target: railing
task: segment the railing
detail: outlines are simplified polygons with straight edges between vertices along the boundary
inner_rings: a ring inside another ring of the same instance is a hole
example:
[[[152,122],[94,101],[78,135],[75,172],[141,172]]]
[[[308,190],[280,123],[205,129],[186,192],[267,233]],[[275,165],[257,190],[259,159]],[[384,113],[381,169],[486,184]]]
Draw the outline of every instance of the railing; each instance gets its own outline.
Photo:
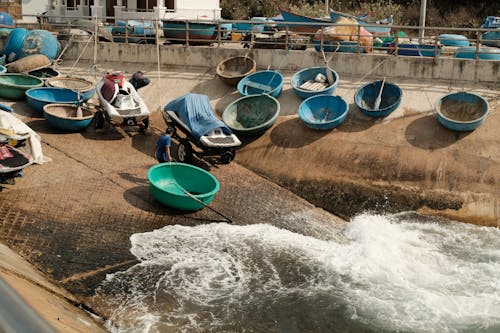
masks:
[[[13,289],[0,278],[0,332],[11,333],[55,333],[55,330],[51,327],[29,306],[23,300]]]
[[[370,53],[386,54],[396,56],[440,57],[447,56],[480,60],[494,60],[500,58],[500,49],[484,47],[483,34],[494,32],[500,34],[500,29],[473,29],[440,27],[390,26],[391,35],[371,37],[365,35],[363,29],[382,26],[374,24],[361,26],[357,25],[325,23],[308,23],[243,20],[136,20],[117,20],[112,24],[103,22],[116,20],[111,17],[86,17],[93,24],[99,24],[99,31],[108,30],[110,41],[127,43],[170,44],[184,44],[188,46],[216,44],[220,47],[231,47],[276,48],[290,50],[304,50],[310,48],[327,52]],[[86,19],[81,17],[66,17],[66,24],[45,23],[55,21],[53,17],[45,17],[49,20],[40,21],[39,28],[60,31],[79,27],[76,19]],[[500,46],[500,39],[489,39],[486,44]],[[422,31],[426,34],[433,33],[425,39],[418,37]],[[465,39],[455,39],[455,33],[469,37]]]

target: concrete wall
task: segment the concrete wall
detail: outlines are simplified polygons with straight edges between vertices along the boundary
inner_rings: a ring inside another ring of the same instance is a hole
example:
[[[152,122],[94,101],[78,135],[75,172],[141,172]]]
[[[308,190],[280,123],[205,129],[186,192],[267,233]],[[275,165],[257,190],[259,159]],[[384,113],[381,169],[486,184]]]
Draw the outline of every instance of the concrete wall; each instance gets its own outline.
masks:
[[[293,71],[312,66],[324,66],[324,61],[322,55],[311,48],[306,50],[256,49],[248,50],[241,47],[235,48],[235,44],[231,44],[227,47],[205,46],[163,45],[149,45],[102,42],[98,44],[96,64],[102,59],[115,62],[150,63],[158,63],[158,50],[160,66],[188,66],[210,68],[215,68],[220,61],[229,57],[247,54],[256,60],[258,69],[280,69],[286,71]],[[500,80],[500,61],[480,61],[442,57],[437,59],[422,57],[391,56],[382,54],[327,53],[327,58],[332,57],[329,63],[331,68],[335,69],[341,75],[365,76],[408,77],[418,79],[428,79],[490,83],[497,84]],[[94,61],[94,43],[85,48],[86,42],[73,42],[64,55],[64,59],[76,59],[81,55],[80,59]]]

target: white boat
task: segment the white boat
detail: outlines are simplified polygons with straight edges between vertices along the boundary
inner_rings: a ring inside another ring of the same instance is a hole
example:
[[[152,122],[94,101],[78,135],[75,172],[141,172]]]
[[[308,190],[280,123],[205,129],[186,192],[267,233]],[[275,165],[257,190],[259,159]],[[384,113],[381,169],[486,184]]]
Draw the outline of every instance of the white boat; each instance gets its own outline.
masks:
[[[240,146],[241,142],[236,135],[232,133],[231,129],[216,117],[207,95],[200,94],[188,93],[173,100],[168,103],[163,110],[162,115],[166,125],[174,129],[173,137],[179,141],[177,152],[177,158],[179,162],[192,163],[193,153],[199,157],[205,157],[212,156],[219,157],[220,162],[226,164],[231,162],[235,157],[236,151],[236,147]],[[191,143],[199,148],[196,152],[192,147]],[[177,130],[183,133],[183,137],[180,136]]]
[[[139,95],[134,87],[128,80],[124,79],[122,73],[111,73],[105,75],[102,80],[97,83],[96,90],[101,106],[105,112],[105,118],[113,125],[139,126],[143,131],[149,127],[149,118],[150,112],[144,101]],[[102,127],[104,119],[97,112],[96,127]]]

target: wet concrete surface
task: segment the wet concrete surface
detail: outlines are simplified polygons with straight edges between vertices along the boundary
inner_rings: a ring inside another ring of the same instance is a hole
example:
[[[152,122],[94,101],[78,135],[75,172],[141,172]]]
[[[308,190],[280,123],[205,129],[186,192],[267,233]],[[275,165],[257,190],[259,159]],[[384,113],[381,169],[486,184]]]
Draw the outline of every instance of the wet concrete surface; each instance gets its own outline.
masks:
[[[402,106],[386,119],[376,120],[363,116],[352,103],[355,88],[361,84],[360,78],[342,79],[337,92],[351,104],[345,123],[332,131],[320,132],[310,130],[301,123],[296,114],[300,100],[287,85],[280,97],[281,115],[276,125],[260,137],[243,138],[244,145],[237,152],[236,160],[227,166],[199,160],[195,164],[212,172],[220,180],[221,188],[210,206],[226,215],[236,224],[266,223],[307,234],[307,220],[312,219],[322,222],[326,230],[332,226],[340,228],[346,221],[326,211],[347,218],[364,211],[391,212],[417,210],[482,224],[499,225],[500,140],[497,129],[500,125],[498,113],[499,95],[497,87],[471,86],[466,88],[482,94],[490,101],[492,111],[484,126],[471,133],[454,133],[440,126],[432,113],[433,100],[452,88],[449,83],[398,82],[405,92]],[[146,135],[132,127],[95,129],[92,125],[81,133],[63,133],[50,128],[42,117],[32,112],[25,102],[0,101],[13,106],[16,114],[41,135],[44,154],[53,160],[47,164],[29,166],[15,185],[6,185],[0,195],[1,240],[24,257],[50,278],[99,313],[99,304],[89,303],[94,290],[108,273],[124,269],[136,262],[129,251],[131,234],[149,231],[171,224],[194,225],[205,223],[229,222],[209,209],[191,213],[175,211],[156,202],[148,190],[147,170],[157,162],[153,157],[154,144],[166,127],[159,112],[167,102],[187,92],[208,94],[218,115],[239,96],[235,89],[220,82],[211,71],[165,68],[159,73],[154,66],[138,68],[123,64],[103,64],[94,72],[90,64],[63,64],[59,70],[63,73],[86,77],[96,81],[106,69],[123,70],[127,77],[141,68],[151,80],[151,84],[139,91],[152,112],[150,129]],[[293,72],[285,75],[288,84]]]

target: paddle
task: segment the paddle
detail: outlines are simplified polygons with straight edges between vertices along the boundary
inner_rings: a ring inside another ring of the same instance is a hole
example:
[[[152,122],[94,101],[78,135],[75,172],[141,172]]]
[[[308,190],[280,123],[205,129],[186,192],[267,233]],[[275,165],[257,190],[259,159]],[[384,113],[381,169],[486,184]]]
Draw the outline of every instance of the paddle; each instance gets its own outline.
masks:
[[[333,85],[334,83],[334,79],[333,74],[328,65],[328,60],[327,60],[323,49],[321,49],[322,54],[325,62],[325,70],[328,81],[328,85]]]
[[[381,101],[381,97],[384,87],[386,78],[384,76],[384,79],[382,81],[380,90],[378,95],[375,101],[373,108],[374,111],[378,111],[380,107]]]
[[[80,94],[80,90],[77,90],[77,96],[78,102],[77,106],[76,115],[77,118],[81,118],[83,117],[83,113],[81,107],[81,103],[80,98],[81,98]]]
[[[201,200],[197,198],[188,191],[185,189],[175,181],[171,182],[171,183],[178,187],[182,192],[194,200],[221,216],[226,219],[229,223],[233,223],[233,221],[231,219],[210,206]],[[169,164],[170,166],[170,161]]]

